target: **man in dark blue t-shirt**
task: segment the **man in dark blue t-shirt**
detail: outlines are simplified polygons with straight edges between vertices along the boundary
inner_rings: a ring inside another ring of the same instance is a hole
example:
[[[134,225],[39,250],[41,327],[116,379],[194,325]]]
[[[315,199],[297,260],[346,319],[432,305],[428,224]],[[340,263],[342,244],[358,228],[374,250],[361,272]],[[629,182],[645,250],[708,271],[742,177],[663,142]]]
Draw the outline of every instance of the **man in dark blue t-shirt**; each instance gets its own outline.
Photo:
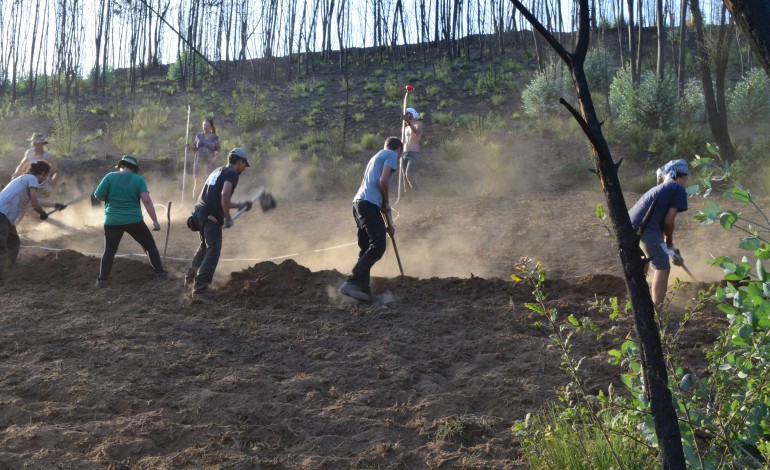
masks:
[[[220,255],[222,243],[222,227],[229,228],[233,223],[229,213],[231,209],[250,209],[252,204],[248,201],[239,203],[232,202],[231,198],[239,180],[239,176],[246,168],[251,166],[245,150],[241,148],[235,148],[228,155],[228,164],[213,171],[208,177],[194,210],[193,215],[199,228],[200,245],[185,276],[185,286],[193,284],[192,291],[193,298],[204,297],[211,297],[209,286],[213,279]]]
[[[638,230],[650,209],[655,203],[652,213],[643,229],[640,241],[640,246],[655,270],[652,282],[652,300],[657,309],[664,301],[671,265],[669,259],[672,253],[679,253],[673,246],[673,236],[676,214],[687,210],[687,194],[685,188],[689,172],[686,160],[678,159],[670,162],[657,170],[658,179],[664,181],[647,191],[628,212],[633,226]]]

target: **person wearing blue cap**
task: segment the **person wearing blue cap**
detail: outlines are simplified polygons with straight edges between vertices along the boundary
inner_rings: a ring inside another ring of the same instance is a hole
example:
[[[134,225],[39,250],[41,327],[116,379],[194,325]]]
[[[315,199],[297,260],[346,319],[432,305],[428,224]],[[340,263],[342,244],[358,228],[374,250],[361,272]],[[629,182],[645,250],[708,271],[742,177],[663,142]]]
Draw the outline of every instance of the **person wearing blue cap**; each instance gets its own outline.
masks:
[[[208,177],[194,209],[192,216],[200,238],[200,244],[185,275],[185,288],[192,283],[192,299],[209,298],[213,300],[215,296],[209,288],[213,278],[219,260],[222,244],[222,228],[230,228],[233,224],[230,214],[231,209],[243,209],[250,210],[252,205],[250,201],[236,203],[231,200],[234,191],[238,183],[240,174],[247,168],[251,166],[245,149],[235,148],[228,153],[228,164],[214,170]]]
[[[671,267],[670,258],[677,264],[682,260],[678,249],[674,248],[673,238],[676,214],[688,210],[687,195],[685,188],[689,172],[688,164],[683,158],[671,161],[656,171],[658,184],[646,192],[628,212],[633,226],[641,235],[640,246],[655,270],[653,275],[651,292],[653,302],[656,308],[664,302]],[[650,217],[646,216],[652,210]]]
[[[95,284],[96,289],[107,287],[109,277],[117,250],[124,233],[128,233],[146,252],[158,280],[166,280],[168,276],[164,269],[159,252],[151,232],[144,222],[140,202],[142,202],[153,223],[153,232],[161,229],[145,179],[138,174],[139,166],[136,158],[130,155],[124,155],[116,166],[117,170],[107,174],[99,184],[93,194],[95,198],[105,202],[104,237],[104,250],[100,265],[100,271]]]

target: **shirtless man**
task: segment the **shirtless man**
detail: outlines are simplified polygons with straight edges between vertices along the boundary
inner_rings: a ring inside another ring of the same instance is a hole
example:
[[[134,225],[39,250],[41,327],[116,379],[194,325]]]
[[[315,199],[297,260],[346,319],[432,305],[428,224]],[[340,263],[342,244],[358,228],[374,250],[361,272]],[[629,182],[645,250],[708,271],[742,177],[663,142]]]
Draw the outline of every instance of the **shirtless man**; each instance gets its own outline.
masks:
[[[405,132],[405,137],[403,157],[404,175],[405,180],[411,190],[416,189],[413,182],[414,168],[420,156],[420,144],[423,134],[423,123],[417,119],[419,115],[414,108],[407,108],[406,112],[402,118],[407,125]]]

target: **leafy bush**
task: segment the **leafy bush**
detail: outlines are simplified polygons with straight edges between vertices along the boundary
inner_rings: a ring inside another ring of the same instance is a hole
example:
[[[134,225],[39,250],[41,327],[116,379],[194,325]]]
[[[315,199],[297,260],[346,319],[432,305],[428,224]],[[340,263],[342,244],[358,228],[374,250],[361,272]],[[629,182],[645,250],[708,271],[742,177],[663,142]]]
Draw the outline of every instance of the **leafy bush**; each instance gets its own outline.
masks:
[[[575,94],[568,88],[570,79],[565,67],[562,63],[554,61],[549,63],[543,72],[537,72],[534,78],[525,88],[522,92],[522,105],[526,114],[533,116],[539,116],[543,114],[554,114],[560,111],[562,107],[559,103],[559,99],[563,97],[567,98]]]
[[[770,81],[765,71],[761,68],[755,67],[746,74],[735,86],[729,93],[728,97],[730,113],[737,122],[746,123],[765,118],[770,114]]]
[[[235,106],[236,117],[236,121],[243,131],[248,132],[258,129],[264,122],[269,110],[266,93],[261,91],[255,87],[245,84],[242,81],[232,95],[233,102]]]
[[[178,84],[183,87],[192,77],[194,69],[198,78],[205,77],[211,73],[211,68],[202,58],[184,53],[182,53],[174,63],[170,65],[167,74],[167,79]]]
[[[685,121],[696,123],[700,123],[704,122],[706,118],[705,113],[705,102],[702,84],[700,79],[691,78],[686,82],[680,105],[680,114]]]
[[[584,65],[584,69],[587,81],[592,92],[607,93],[618,68],[614,63],[616,55],[605,47],[599,46],[591,49],[587,53]]]
[[[440,153],[442,160],[449,162],[458,161],[463,157],[464,153],[465,144],[463,140],[459,138],[455,139],[443,141],[441,146]]]
[[[652,129],[664,129],[672,125],[676,120],[679,101],[677,84],[672,74],[666,74],[662,80],[652,71],[643,72],[638,88],[633,86],[628,69],[619,69],[610,86],[610,100],[611,108],[617,117],[618,124],[625,129],[637,128]]]
[[[383,144],[384,140],[379,134],[365,133],[361,138],[360,142],[363,148],[369,150],[379,149]]]

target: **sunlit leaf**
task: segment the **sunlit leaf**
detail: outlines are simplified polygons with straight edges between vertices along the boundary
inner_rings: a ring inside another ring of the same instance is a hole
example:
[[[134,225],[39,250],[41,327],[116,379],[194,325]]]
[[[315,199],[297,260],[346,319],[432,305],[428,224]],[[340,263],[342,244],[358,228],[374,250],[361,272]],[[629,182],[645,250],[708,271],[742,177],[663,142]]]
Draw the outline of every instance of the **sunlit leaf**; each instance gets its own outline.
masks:
[[[738,219],[738,215],[732,211],[724,211],[719,216],[720,225],[727,230],[731,230],[733,226]]]
[[[600,203],[598,203],[596,209],[596,216],[600,219],[604,219],[605,217],[605,213],[603,207],[604,206]]]

